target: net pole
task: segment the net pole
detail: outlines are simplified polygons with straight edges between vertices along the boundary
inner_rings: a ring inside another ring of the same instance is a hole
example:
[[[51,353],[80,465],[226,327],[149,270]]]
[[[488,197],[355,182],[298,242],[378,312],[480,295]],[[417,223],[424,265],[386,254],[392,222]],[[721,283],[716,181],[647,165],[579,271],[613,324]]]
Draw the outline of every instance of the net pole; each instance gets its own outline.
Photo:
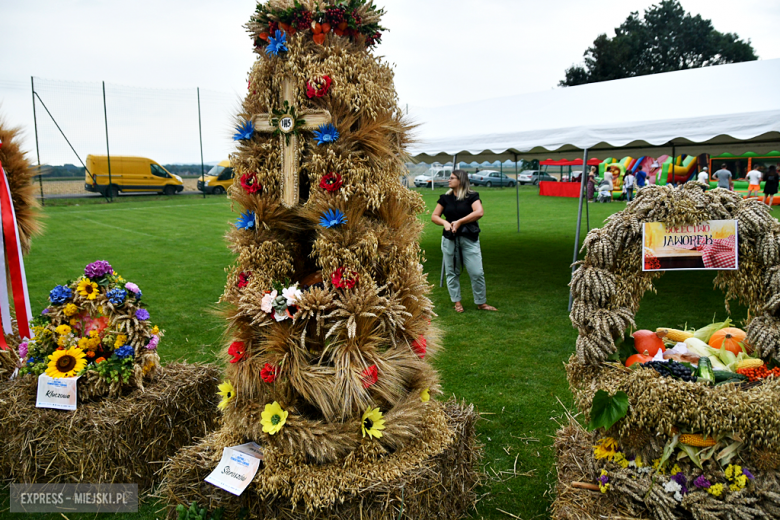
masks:
[[[104,110],[104,117],[106,137],[107,162],[108,168],[108,173],[109,181],[108,188],[109,200],[113,202],[114,191],[112,187],[112,183],[111,164],[109,146],[109,138],[107,118],[106,94],[105,89],[105,83],[103,80],[102,85],[103,96]]]
[[[42,172],[40,168],[41,164],[40,160],[39,145],[37,122],[35,95],[34,78],[35,77],[31,76],[31,87],[33,107],[34,125],[35,138],[36,146],[36,150],[38,170],[39,175],[38,175],[42,206],[45,206],[45,200],[43,187],[42,182]]]
[[[200,153],[201,157],[201,175],[202,177],[201,182],[201,186],[203,186],[203,198],[205,199],[206,195],[205,186],[205,171],[203,157],[202,135],[201,122],[201,111],[199,91],[199,87],[197,87],[198,118],[199,126]]]

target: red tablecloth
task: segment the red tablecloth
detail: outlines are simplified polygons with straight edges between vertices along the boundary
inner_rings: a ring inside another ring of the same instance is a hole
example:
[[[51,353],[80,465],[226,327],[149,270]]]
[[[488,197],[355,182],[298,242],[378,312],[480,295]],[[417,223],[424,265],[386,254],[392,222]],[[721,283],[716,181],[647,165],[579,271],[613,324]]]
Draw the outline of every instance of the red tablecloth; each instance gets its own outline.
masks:
[[[580,182],[564,182],[542,181],[539,184],[540,191],[539,194],[543,196],[548,196],[567,197],[578,198],[579,196],[581,184]]]

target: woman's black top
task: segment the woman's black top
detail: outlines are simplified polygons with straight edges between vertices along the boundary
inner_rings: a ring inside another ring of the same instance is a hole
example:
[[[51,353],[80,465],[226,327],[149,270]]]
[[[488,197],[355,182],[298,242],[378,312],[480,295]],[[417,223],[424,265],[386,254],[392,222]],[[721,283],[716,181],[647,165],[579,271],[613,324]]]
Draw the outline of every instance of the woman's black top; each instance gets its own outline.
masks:
[[[437,203],[443,207],[443,215],[448,222],[452,223],[471,214],[473,211],[472,207],[473,203],[480,200],[478,193],[472,191],[462,200],[457,200],[456,194],[441,195]],[[475,221],[460,226],[454,236],[462,236],[473,241],[477,241],[480,231],[479,224]],[[446,238],[453,239],[453,234],[445,229],[442,235]]]
[[[778,184],[780,179],[777,172],[773,173],[769,172],[765,175],[765,179],[764,194],[777,194],[778,190]]]

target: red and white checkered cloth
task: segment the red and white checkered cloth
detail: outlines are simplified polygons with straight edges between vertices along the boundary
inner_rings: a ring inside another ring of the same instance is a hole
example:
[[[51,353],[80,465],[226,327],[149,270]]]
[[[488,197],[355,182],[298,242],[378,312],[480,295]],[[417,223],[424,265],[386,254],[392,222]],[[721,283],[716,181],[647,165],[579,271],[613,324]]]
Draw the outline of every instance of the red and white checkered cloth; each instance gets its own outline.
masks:
[[[717,239],[713,241],[713,244],[701,246],[681,246],[681,247],[702,252],[702,259],[705,267],[712,269],[732,269],[736,267],[736,239],[735,235],[731,235],[723,239]]]

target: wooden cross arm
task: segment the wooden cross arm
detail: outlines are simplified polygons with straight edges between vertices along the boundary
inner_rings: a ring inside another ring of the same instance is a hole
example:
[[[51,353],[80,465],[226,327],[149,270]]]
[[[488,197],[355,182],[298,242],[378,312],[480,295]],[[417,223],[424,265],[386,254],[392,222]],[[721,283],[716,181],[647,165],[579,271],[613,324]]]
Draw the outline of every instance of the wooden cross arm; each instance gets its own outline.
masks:
[[[254,116],[252,121],[254,125],[255,131],[262,133],[269,133],[274,132],[278,127],[271,125],[270,118],[271,120],[271,114],[264,113],[266,114],[258,114]]]
[[[327,110],[309,111],[304,110],[303,112],[299,114],[299,119],[305,120],[305,124],[301,127],[306,130],[312,130],[324,124],[330,123],[333,120],[331,115]]]

